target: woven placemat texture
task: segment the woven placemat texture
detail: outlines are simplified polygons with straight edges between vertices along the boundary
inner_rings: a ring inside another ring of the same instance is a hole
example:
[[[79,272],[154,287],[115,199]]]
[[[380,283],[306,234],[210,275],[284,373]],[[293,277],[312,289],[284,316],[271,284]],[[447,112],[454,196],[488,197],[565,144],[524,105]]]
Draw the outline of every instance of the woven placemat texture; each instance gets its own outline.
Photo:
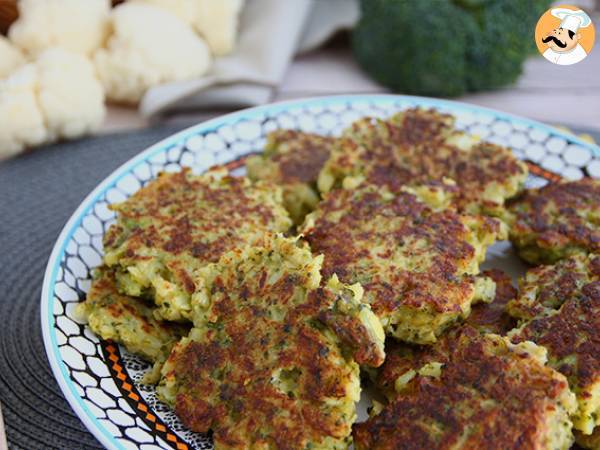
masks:
[[[182,128],[160,127],[139,132],[99,137],[37,149],[33,152],[0,164],[0,397],[9,447],[14,450],[59,449],[94,449],[102,447],[86,429],[65,400],[54,378],[48,363],[41,334],[40,315],[40,295],[45,268],[54,243],[66,221],[89,192],[116,168],[148,146]]]
[[[53,145],[0,164],[0,401],[4,417],[9,448],[15,450],[58,449],[93,449],[102,448],[73,412],[61,393],[48,364],[41,334],[40,315],[40,294],[45,267],[55,241],[67,220],[87,194],[103,179],[121,164],[148,146],[182,128],[178,127],[160,127],[139,132],[98,137],[75,142]],[[600,133],[592,133],[596,139],[600,139]]]

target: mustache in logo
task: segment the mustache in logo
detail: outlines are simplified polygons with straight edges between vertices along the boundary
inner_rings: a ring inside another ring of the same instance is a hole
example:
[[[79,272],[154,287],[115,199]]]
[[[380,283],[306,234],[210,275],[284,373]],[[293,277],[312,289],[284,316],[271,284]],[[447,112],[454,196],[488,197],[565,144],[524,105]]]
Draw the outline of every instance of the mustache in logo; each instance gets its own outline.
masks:
[[[553,41],[557,46],[561,48],[565,48],[567,44],[561,41],[557,38],[554,36],[551,35],[544,38],[542,40],[543,43],[547,43],[551,41]]]

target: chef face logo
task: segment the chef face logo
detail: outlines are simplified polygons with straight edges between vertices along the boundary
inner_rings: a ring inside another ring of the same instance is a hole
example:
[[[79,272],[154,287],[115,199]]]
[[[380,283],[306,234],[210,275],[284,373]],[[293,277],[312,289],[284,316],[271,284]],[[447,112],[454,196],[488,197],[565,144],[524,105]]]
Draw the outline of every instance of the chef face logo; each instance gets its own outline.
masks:
[[[594,26],[589,15],[577,7],[568,5],[563,5],[549,9],[539,20],[535,32],[536,45],[541,54],[550,62],[560,65],[569,65],[577,63],[585,59],[593,47],[595,35]]]

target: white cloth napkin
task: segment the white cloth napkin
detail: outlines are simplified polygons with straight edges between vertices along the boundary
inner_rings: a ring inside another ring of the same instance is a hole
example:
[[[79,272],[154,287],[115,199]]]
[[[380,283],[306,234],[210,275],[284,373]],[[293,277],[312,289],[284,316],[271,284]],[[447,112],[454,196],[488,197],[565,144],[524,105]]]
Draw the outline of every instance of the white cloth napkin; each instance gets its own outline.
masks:
[[[169,111],[178,111],[252,106],[267,103],[272,97],[274,90],[283,78],[288,67],[296,54],[314,49],[324,42],[339,29],[352,27],[358,18],[359,10],[357,0],[247,0],[241,14],[237,47],[232,54],[215,59],[213,66],[207,75],[198,79],[161,85],[150,89],[145,95],[140,105],[140,112],[147,117]]]

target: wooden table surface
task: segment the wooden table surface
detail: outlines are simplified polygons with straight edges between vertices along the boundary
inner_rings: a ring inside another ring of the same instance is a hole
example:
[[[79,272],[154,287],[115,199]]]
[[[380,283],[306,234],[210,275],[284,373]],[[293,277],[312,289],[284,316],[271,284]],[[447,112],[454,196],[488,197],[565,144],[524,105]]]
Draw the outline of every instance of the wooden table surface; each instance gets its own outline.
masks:
[[[526,62],[523,74],[516,84],[499,90],[468,95],[455,99],[500,110],[553,124],[564,124],[587,128],[600,129],[600,48],[596,48],[583,62],[570,66],[558,66],[550,63],[540,56],[532,57]],[[290,67],[284,80],[274,94],[273,101],[324,95],[376,93],[389,92],[365,75],[352,58],[350,50],[344,47],[330,47],[297,57]],[[110,107],[108,116],[102,132],[139,128],[149,125],[148,121],[139,116],[136,110],[120,107]],[[197,113],[172,116],[162,121],[173,123],[199,122],[224,112],[205,111]]]

